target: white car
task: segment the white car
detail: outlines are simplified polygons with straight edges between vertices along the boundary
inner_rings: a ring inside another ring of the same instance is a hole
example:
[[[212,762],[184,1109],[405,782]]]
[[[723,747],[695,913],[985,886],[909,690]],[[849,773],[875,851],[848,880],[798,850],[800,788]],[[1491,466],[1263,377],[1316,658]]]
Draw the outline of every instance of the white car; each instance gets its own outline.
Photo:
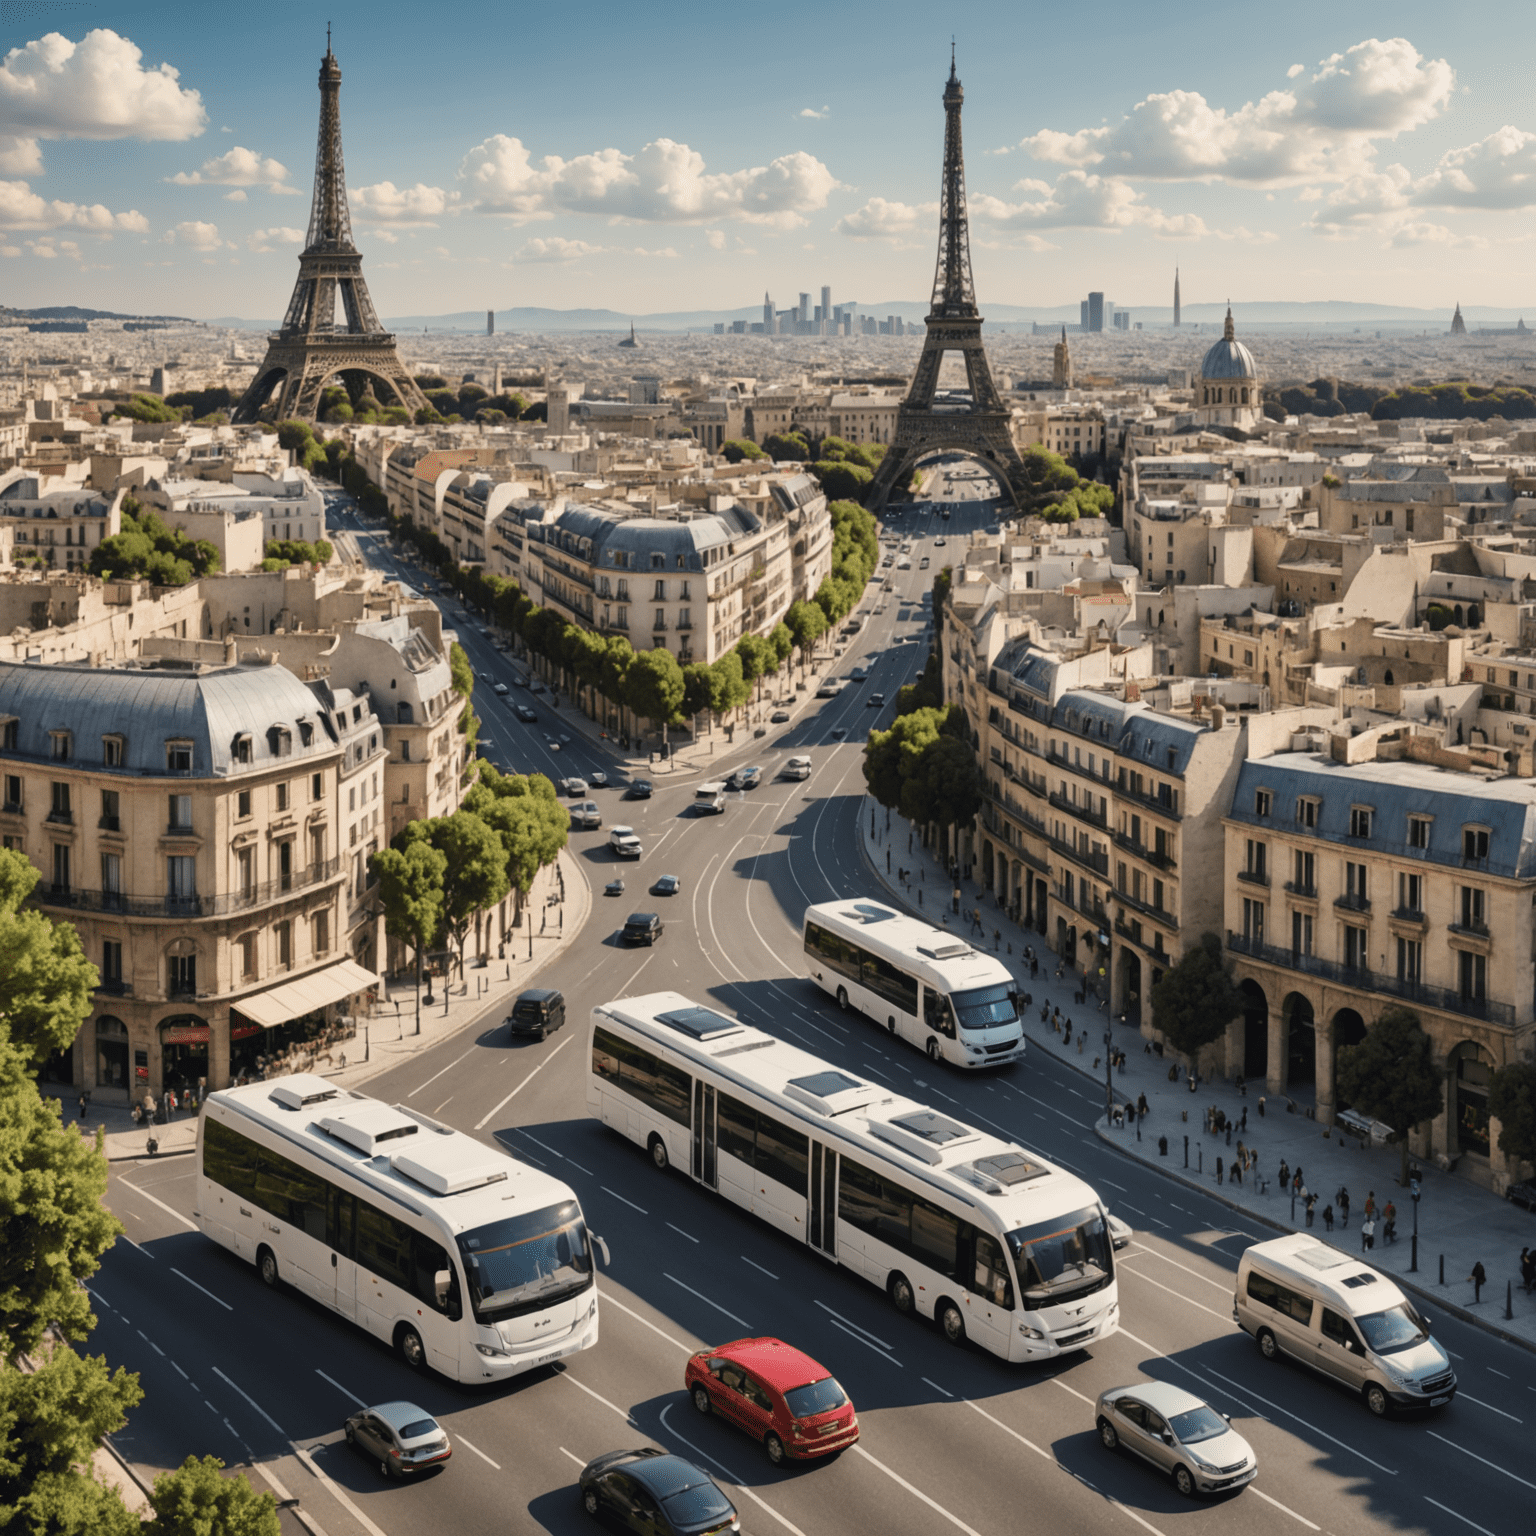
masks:
[[[846,685],[844,681],[833,679],[825,682],[817,689],[816,698],[832,698],[837,696]]]
[[[639,859],[642,852],[642,846],[639,838],[631,826],[615,826],[610,830],[609,845],[610,849],[621,857]]]
[[[510,690],[507,684],[501,681],[498,681],[493,684],[493,692],[499,697],[503,697],[509,694]]]
[[[811,776],[812,766],[811,759],[806,756],[794,756],[789,759],[782,771],[785,778],[800,780],[807,780]]]

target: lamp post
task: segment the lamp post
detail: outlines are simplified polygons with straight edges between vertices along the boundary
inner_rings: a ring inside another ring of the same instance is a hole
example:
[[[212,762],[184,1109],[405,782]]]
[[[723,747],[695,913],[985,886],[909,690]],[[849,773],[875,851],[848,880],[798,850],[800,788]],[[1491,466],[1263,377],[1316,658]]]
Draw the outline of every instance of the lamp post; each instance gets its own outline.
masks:
[[[1410,1173],[1410,1194],[1413,1210],[1413,1230],[1411,1240],[1411,1253],[1410,1272],[1417,1272],[1418,1211],[1420,1198],[1420,1183],[1419,1170],[1415,1167]]]

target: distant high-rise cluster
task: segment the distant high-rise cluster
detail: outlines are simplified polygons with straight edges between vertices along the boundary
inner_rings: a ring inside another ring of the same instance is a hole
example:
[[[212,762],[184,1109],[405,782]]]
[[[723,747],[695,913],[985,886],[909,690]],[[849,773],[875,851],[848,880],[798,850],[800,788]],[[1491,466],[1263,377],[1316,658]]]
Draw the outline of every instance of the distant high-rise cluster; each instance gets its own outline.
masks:
[[[899,316],[889,316],[881,322],[872,316],[859,316],[855,302],[833,305],[831,286],[821,285],[821,303],[813,305],[811,292],[799,292],[796,306],[782,310],[776,308],[770,294],[765,291],[760,322],[737,321],[715,323],[714,334],[813,335],[840,336],[887,334],[906,335],[906,326]]]
[[[1090,292],[1086,299],[1080,301],[1080,329],[1085,333],[1095,333],[1110,329],[1131,330],[1130,310],[1118,307],[1107,300],[1102,292]]]
[[[1179,270],[1176,266],[1173,301],[1173,324],[1176,329],[1181,325],[1181,306]]]

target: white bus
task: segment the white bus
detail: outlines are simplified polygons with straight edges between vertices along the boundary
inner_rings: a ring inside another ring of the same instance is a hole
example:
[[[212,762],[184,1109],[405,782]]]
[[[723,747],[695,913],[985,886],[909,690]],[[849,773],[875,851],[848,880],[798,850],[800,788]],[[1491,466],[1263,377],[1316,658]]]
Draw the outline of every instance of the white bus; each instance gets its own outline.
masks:
[[[809,975],[846,1010],[855,1009],[883,1025],[889,1033],[925,1049],[930,1058],[969,1068],[1000,1066],[1022,1059],[1026,1050],[1015,979],[1001,961],[976,949],[960,937],[862,897],[808,906],[804,919],[804,944]]]
[[[1107,1337],[1120,1327],[1113,1250],[1105,1209],[1089,1184],[1031,1152],[846,1073],[811,1054],[670,991],[606,1003],[593,1011],[587,1083],[588,1112],[648,1150],[658,1169],[678,1168],[784,1233],[882,1288],[899,1312],[933,1318],[954,1343],[967,1339],[1008,1360],[1044,1360]]]
[[[412,1368],[428,1367],[463,1383],[499,1381],[593,1346],[599,1330],[593,1247],[607,1260],[606,1245],[588,1233],[576,1194],[555,1178],[403,1106],[390,1106],[308,1073],[210,1093],[199,1124],[196,1219],[203,1233],[253,1263],[268,1287],[285,1282],[393,1345]]]

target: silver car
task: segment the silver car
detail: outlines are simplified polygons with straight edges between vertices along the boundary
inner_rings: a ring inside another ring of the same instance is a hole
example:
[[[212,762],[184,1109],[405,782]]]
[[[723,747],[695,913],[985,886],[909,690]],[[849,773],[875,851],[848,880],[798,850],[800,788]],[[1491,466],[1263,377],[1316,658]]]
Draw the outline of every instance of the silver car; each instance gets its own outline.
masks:
[[[1169,1475],[1180,1493],[1186,1496],[1239,1489],[1253,1480],[1257,1472],[1256,1456],[1247,1441],[1232,1428],[1228,1419],[1182,1387],[1156,1381],[1106,1390],[1096,1402],[1097,1430],[1102,1443],[1109,1451],[1123,1447]]]

